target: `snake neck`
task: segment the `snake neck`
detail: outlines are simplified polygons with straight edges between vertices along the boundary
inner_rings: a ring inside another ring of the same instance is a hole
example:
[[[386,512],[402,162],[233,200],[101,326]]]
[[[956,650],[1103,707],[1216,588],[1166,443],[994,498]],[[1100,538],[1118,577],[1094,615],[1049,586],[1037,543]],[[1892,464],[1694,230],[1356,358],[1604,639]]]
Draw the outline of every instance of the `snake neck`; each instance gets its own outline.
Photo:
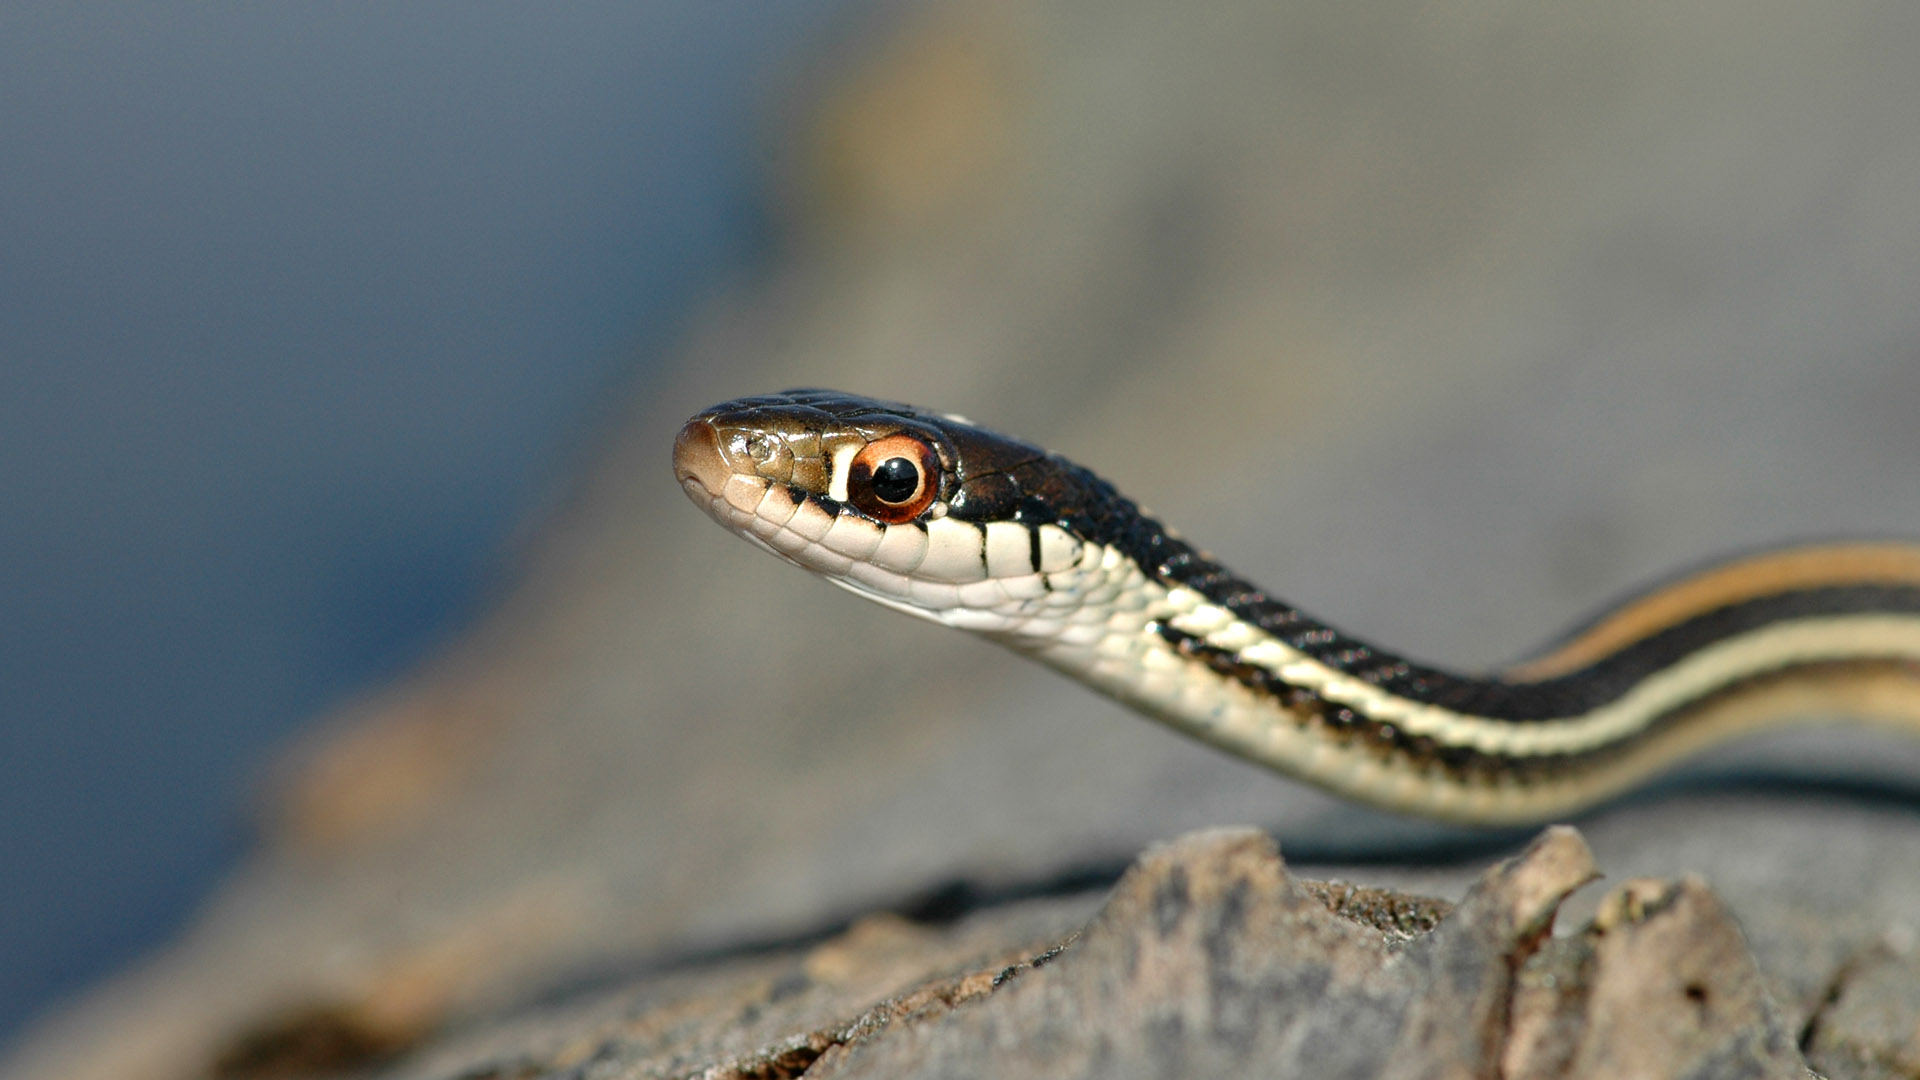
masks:
[[[1183,540],[1094,474],[1056,461],[1044,492],[1048,513],[1022,515],[1038,550],[1072,547],[1071,563],[1041,574],[1048,594],[1075,598],[1075,605],[1017,612],[988,630],[990,636],[1211,743],[1363,801],[1434,816],[1477,822],[1530,821],[1590,804],[1712,741],[1804,716],[1818,702],[1910,725],[1920,724],[1915,662],[1920,660],[1920,557],[1910,545],[1841,546],[1782,553],[1730,568],[1687,609],[1641,615],[1643,626],[1616,648],[1596,649],[1594,628],[1513,675],[1468,675],[1421,663],[1359,640],[1247,581]],[[1658,608],[1665,588],[1638,603]],[[1601,639],[1619,630],[1596,619]]]

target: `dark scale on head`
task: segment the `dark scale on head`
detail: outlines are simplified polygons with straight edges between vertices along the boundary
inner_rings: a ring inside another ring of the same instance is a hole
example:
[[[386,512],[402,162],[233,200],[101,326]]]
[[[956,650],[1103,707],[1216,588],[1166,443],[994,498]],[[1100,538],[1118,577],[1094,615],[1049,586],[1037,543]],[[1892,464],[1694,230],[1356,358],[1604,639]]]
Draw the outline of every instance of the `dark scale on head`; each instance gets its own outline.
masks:
[[[948,510],[954,519],[977,522],[1012,521],[1023,504],[1022,493],[1018,479],[1006,473],[991,473],[970,479],[961,484],[951,497]]]
[[[1023,492],[1019,504],[1015,510],[1015,520],[1035,526],[1041,523],[1053,522],[1056,516],[1052,507],[1034,495]]]

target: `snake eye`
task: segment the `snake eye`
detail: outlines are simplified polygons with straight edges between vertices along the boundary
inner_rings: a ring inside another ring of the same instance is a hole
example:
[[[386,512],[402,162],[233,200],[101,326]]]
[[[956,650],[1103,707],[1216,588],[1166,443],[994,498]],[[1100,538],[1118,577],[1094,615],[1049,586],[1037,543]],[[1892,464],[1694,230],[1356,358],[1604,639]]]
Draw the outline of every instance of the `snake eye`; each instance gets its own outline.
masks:
[[[858,452],[850,464],[847,480],[848,501],[860,511],[883,522],[897,524],[911,520],[927,509],[938,493],[938,461],[931,447],[920,439],[904,434],[885,437],[868,444]]]
[[[895,457],[886,460],[873,470],[871,485],[874,495],[887,504],[899,504],[909,502],[920,486],[920,469],[917,463],[902,457]]]

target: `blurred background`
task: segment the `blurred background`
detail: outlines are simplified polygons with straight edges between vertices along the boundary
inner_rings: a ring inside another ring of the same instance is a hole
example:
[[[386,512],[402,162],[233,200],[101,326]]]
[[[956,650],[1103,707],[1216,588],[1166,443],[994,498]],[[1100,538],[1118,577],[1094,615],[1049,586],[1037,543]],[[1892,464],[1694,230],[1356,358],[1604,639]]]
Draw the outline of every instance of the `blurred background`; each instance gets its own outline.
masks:
[[[1361,634],[1436,661],[1476,667],[1512,658],[1622,590],[1715,553],[1812,535],[1919,534],[1920,390],[1920,8],[1893,0],[1797,4],[1518,3],[898,3],[792,0],[524,9],[503,4],[149,9],[134,15],[45,6],[0,13],[0,596],[0,1032],[114,970],[40,1023],[9,1062],[27,1076],[193,1075],[224,1042],[317,1011],[385,1047],[612,962],[793,930],[944,883],[1030,879],[1202,825],[1258,822],[1297,855],[1411,830],[1204,751],[977,643],[871,609],[720,536],[671,485],[665,455],[679,420],[717,399],[792,385],[829,385],[961,411],[1089,462],[1255,580]],[[1699,847],[1615,852],[1592,830],[1616,877],[1713,856]],[[1879,750],[1832,767],[1920,770],[1912,754]],[[1774,747],[1774,759],[1825,768],[1828,741]],[[1710,850],[1769,818],[1733,808]]]
[[[129,12],[70,5],[11,5],[0,17],[0,597],[0,1038],[36,1003],[100,973],[173,928],[243,848],[250,786],[275,747],[319,708],[414,661],[474,611],[511,538],[581,459],[621,397],[643,386],[696,303],[766,249],[767,132],[812,52],[853,6],[844,0],[783,0],[752,4],[591,4],[542,13],[510,4],[155,6]]]

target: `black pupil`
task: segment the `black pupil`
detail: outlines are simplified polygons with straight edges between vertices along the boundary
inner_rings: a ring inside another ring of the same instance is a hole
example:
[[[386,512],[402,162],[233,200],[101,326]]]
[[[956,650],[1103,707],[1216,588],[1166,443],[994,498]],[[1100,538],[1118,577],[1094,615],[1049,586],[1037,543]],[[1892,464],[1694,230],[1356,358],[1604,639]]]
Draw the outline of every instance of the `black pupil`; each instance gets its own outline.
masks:
[[[883,462],[873,471],[871,487],[874,494],[883,501],[889,503],[901,503],[910,499],[916,492],[919,486],[919,470],[915,463],[905,457],[893,457]]]

